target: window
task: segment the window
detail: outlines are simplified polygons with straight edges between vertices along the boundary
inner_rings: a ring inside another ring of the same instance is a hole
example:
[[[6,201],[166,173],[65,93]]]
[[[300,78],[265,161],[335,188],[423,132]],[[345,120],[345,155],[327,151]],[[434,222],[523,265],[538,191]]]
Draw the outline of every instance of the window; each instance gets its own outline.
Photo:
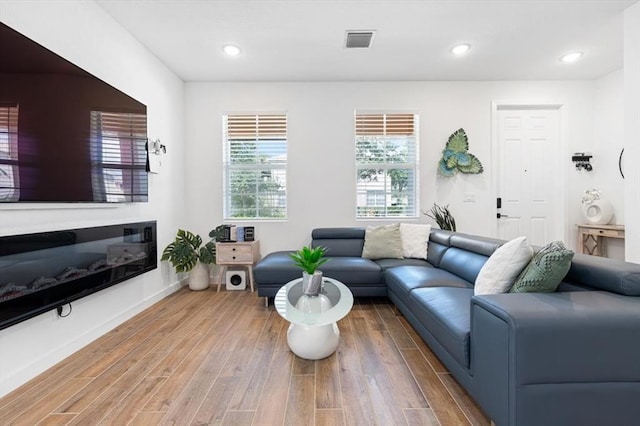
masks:
[[[147,132],[146,114],[119,112],[91,111],[91,145],[92,167],[92,182],[94,194],[94,200],[109,202],[132,202],[147,201],[148,187],[148,177],[146,171],[146,151],[145,147]]]
[[[287,116],[283,114],[236,114],[224,116],[224,155],[223,159],[224,187],[224,219],[286,219]]]
[[[356,161],[357,218],[417,217],[416,195],[417,191],[417,115],[409,113],[386,114],[382,113],[361,113],[355,112],[355,129]]]
[[[19,184],[18,161],[18,115],[19,109],[17,105],[13,104],[0,104],[0,201],[18,201],[20,193]]]

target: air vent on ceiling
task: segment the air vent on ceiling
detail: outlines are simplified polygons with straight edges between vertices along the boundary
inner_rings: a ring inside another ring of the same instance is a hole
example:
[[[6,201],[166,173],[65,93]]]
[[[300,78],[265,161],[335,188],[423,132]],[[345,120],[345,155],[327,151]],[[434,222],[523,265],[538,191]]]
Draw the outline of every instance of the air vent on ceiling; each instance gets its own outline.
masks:
[[[368,48],[370,47],[375,31],[346,31],[346,42],[345,44],[346,48]]]

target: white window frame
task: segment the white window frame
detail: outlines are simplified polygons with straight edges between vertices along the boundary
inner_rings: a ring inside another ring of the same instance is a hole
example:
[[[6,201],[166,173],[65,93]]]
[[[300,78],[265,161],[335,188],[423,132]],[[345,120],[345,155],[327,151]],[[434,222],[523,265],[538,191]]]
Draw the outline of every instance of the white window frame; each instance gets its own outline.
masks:
[[[356,153],[355,157],[356,215],[356,220],[387,219],[410,219],[419,217],[419,139],[418,135],[419,121],[419,116],[416,112],[376,111],[354,110],[354,145]],[[408,145],[407,160],[402,162],[384,160],[377,162],[363,161],[360,143],[363,138],[367,138],[383,152],[382,156],[387,157],[391,143],[395,140],[401,140]],[[407,185],[407,192],[404,196],[393,188],[393,178],[387,173],[403,169],[409,171],[409,179],[414,178]],[[386,201],[384,206],[369,206],[367,202],[369,198],[367,193],[371,191],[384,191]],[[399,196],[407,197],[406,203],[399,206],[405,211],[399,212],[394,208]],[[361,178],[367,175],[367,171],[371,179],[368,183]]]
[[[229,113],[223,115],[223,221],[283,221],[287,219],[287,171],[288,153],[287,114],[282,112],[261,113]],[[239,214],[232,212],[234,208],[232,198],[243,194],[233,194],[231,187],[233,173],[255,173],[255,188],[249,193],[244,194],[249,200],[253,197],[255,201],[255,205],[247,207],[256,211],[252,214]],[[269,154],[269,161],[259,159],[256,154],[256,162],[251,162],[249,157],[246,162],[233,161],[233,141],[240,143],[254,143],[257,151],[262,150]],[[260,188],[260,182],[271,184],[271,188]],[[258,179],[259,173],[268,177],[262,180]],[[266,200],[266,205],[260,204],[259,199]]]

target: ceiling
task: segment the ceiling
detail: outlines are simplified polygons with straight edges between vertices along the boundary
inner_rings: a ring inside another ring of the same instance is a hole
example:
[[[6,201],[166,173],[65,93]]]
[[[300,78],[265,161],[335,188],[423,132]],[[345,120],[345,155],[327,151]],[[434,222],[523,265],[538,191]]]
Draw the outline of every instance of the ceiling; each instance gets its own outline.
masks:
[[[98,4],[181,78],[186,81],[348,81],[594,79],[622,67],[623,45],[623,10],[637,1],[562,0],[428,1],[290,0],[286,1],[146,0],[97,0]],[[345,49],[345,30],[376,30],[370,49]],[[559,57],[572,50],[584,51],[584,57],[575,64],[561,64]],[[468,42],[473,46],[466,56],[457,58],[448,51],[459,42]],[[226,57],[221,47],[228,43],[238,45],[243,52],[235,58]]]

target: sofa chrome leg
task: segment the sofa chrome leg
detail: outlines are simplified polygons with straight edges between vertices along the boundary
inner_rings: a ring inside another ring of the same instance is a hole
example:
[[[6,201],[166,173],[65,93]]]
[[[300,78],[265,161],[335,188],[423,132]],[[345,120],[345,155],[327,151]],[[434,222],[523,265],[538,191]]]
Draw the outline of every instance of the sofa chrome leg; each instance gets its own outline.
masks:
[[[267,297],[264,298],[265,302],[265,307],[268,308],[269,304],[269,298]]]

